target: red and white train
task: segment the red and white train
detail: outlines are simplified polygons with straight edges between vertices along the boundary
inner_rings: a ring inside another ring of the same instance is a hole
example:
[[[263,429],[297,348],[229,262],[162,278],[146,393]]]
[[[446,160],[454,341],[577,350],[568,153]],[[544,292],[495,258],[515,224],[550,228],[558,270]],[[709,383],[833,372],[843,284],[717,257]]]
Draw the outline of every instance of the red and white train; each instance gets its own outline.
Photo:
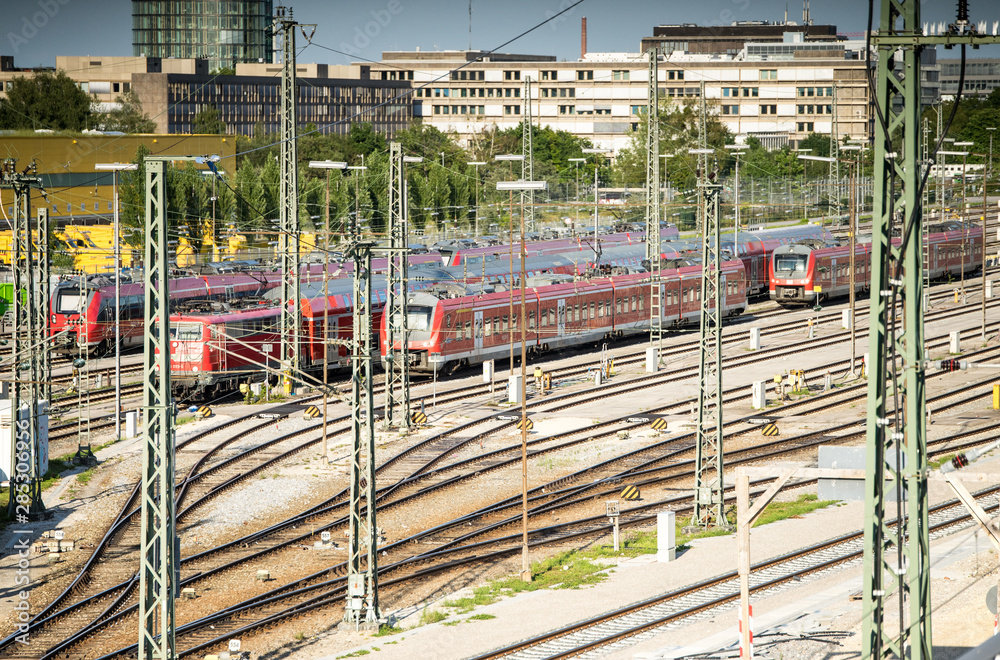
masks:
[[[94,278],[88,281],[75,278],[60,282],[51,294],[49,334],[55,349],[62,352],[76,352],[82,347],[87,354],[108,352],[113,349],[115,338],[115,286],[105,278]],[[172,305],[185,300],[200,299],[226,302],[251,297],[258,297],[280,284],[280,274],[260,273],[256,274],[211,275],[171,279],[169,285],[169,295]],[[123,347],[142,344],[145,295],[144,284],[128,283],[120,286],[120,336]]]
[[[782,246],[774,250],[769,269],[769,299],[789,307],[815,304],[822,300],[850,295],[850,245],[836,245],[830,246],[802,243]],[[925,240],[927,274],[931,280],[976,271],[982,265],[982,227],[937,231],[932,227]],[[866,242],[855,245],[855,292],[864,292],[869,289],[871,277],[871,244]],[[893,239],[893,244],[898,244],[900,239]]]
[[[528,353],[585,345],[648,331],[650,323],[650,297],[652,289],[647,273],[640,273],[527,288],[525,347]],[[521,347],[520,293],[516,291],[455,297],[423,291],[411,295],[408,302],[409,352],[411,364],[416,371],[451,370],[492,359],[508,357],[512,338],[515,352]],[[697,323],[699,318],[702,267],[698,265],[664,270],[660,287],[663,327]],[[741,261],[733,260],[722,265],[723,316],[737,316],[746,309],[746,275]],[[381,349],[383,359],[388,350],[383,318]],[[432,363],[428,358],[433,353],[441,354],[441,361]]]

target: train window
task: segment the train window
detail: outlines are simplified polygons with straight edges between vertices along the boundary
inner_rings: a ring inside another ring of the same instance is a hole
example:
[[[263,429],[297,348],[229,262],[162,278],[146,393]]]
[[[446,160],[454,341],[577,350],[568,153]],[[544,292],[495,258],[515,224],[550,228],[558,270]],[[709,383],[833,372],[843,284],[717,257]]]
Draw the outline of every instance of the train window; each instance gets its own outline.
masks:
[[[471,321],[466,321],[464,326],[465,330],[465,339],[472,339]]]
[[[638,307],[639,311],[643,311],[644,309],[644,300],[642,296],[637,296]]]
[[[808,258],[808,255],[786,254],[782,254],[775,257],[775,271],[800,272],[805,272]]]
[[[573,308],[573,321],[576,322],[580,321],[580,306],[579,304],[575,304]]]
[[[501,326],[500,325],[500,318],[498,315],[497,317],[493,317],[493,321],[494,331],[499,334]]]
[[[512,314],[511,319],[511,329],[512,331],[516,331],[518,326],[518,316],[516,312]]]
[[[540,315],[540,327],[548,327],[548,318],[546,310],[541,310]]]
[[[535,312],[533,311],[529,311],[528,324],[528,330],[534,330],[536,326],[535,323]]]
[[[407,323],[409,330],[418,331],[426,331],[430,330],[433,308],[429,306],[411,305],[407,307]]]
[[[590,304],[590,318],[593,319],[597,318],[595,311],[595,302],[592,301]]]
[[[622,312],[622,307],[621,298],[616,298],[615,301],[615,308],[616,314],[621,314]]]
[[[451,315],[449,314],[447,315],[446,316],[446,328],[450,329],[452,326],[451,319]]]
[[[633,295],[632,297],[631,295],[631,311],[635,311],[638,309],[637,304],[637,296]]]
[[[179,324],[171,324],[170,331],[170,336],[171,340],[182,341],[197,341],[202,339],[202,325],[194,323],[183,323]]]
[[[485,325],[484,336],[488,337],[492,335],[492,318],[485,318]]]
[[[556,325],[556,317],[554,308],[548,308],[548,321],[549,325]]]
[[[81,297],[77,289],[60,291],[56,303],[56,314],[74,314],[80,311],[81,302]]]
[[[503,325],[502,327],[504,331],[508,331],[509,329],[509,319],[508,315],[503,315],[502,320]]]
[[[604,302],[602,299],[598,304],[598,317],[605,317]]]

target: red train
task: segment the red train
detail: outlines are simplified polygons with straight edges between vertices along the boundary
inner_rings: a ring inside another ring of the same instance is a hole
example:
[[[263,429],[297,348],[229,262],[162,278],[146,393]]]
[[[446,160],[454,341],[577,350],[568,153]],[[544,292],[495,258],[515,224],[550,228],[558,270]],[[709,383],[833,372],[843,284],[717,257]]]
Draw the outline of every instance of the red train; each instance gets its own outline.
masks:
[[[850,245],[816,245],[809,242],[783,246],[774,250],[769,269],[769,298],[787,307],[815,304],[819,301],[850,295]],[[927,274],[931,280],[976,271],[982,264],[982,229],[977,227],[937,232],[933,227],[925,239]],[[858,243],[855,248],[855,288],[858,293],[869,290],[871,275],[871,243]],[[898,244],[899,239],[894,239],[892,244]]]
[[[76,277],[59,283],[51,294],[49,334],[57,351],[74,353],[82,346],[88,354],[108,352],[113,349],[115,337],[115,285],[107,277],[100,277],[82,281]],[[221,301],[231,301],[249,297],[258,297],[280,284],[280,274],[263,273],[259,274],[213,275],[171,279],[169,286],[169,293],[172,305],[180,301],[198,299]],[[126,347],[142,343],[145,295],[144,284],[121,284],[120,330],[121,344]]]
[[[588,280],[582,280],[529,288],[527,292],[527,325],[526,348],[529,353],[589,344],[648,331],[650,320],[649,306],[651,287],[648,274],[643,273]],[[408,307],[410,361],[416,371],[452,370],[494,358],[503,358],[509,355],[512,333],[516,351],[520,351],[520,293],[513,291],[513,315],[511,311],[512,294],[508,292],[454,297],[423,291],[410,295]],[[661,291],[664,326],[678,326],[697,322],[700,312],[701,265],[664,270]],[[723,316],[737,316],[746,309],[746,275],[741,261],[735,260],[723,264]],[[384,358],[388,350],[383,320],[381,351]],[[438,352],[444,361],[430,364],[428,356]]]

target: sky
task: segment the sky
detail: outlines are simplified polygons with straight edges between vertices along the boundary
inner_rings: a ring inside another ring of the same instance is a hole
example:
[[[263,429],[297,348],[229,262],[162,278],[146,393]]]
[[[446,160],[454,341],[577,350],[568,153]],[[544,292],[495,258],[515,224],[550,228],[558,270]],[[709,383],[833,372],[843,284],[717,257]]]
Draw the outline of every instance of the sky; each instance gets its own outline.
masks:
[[[653,25],[675,23],[722,26],[736,20],[782,20],[787,5],[789,20],[802,21],[802,3],[782,0],[702,0],[698,2],[671,0],[585,0],[527,35],[515,38],[574,4],[575,0],[472,0],[472,48],[529,54],[554,55],[561,59],[577,59],[580,53],[580,17],[588,17],[588,50],[594,52],[638,52],[641,37],[651,35]],[[469,47],[469,0],[288,0],[297,21],[317,24],[313,43],[351,55],[342,55],[313,45],[300,52],[299,61],[343,64],[351,61],[380,60],[382,50],[461,50]],[[131,56],[131,0],[0,0],[0,55],[13,55],[17,67],[54,66],[56,55]],[[814,24],[835,24],[840,33],[861,33],[866,29],[867,0],[812,0],[811,14]],[[922,0],[922,21],[953,21],[955,3],[936,0]],[[992,0],[972,0],[971,13],[972,20],[1000,20],[1000,15]],[[968,57],[999,57],[1000,46],[969,51]],[[939,52],[939,57],[959,57],[958,50]]]

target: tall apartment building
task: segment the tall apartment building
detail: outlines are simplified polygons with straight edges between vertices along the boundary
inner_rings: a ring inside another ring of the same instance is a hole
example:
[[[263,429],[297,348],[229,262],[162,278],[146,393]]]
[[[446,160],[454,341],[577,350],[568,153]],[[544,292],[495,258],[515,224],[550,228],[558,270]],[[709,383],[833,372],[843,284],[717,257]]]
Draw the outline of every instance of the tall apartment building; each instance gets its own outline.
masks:
[[[985,97],[1000,85],[1000,59],[994,58],[968,58],[966,62],[965,78],[963,82],[963,96]],[[961,59],[940,59],[937,63],[940,68],[940,95],[945,100],[953,100],[958,91]]]
[[[273,0],[132,0],[133,34],[133,54],[138,57],[207,59],[210,69],[234,66],[238,63],[253,62],[269,63],[273,61],[273,43],[268,31],[273,21]]]
[[[643,53],[589,53],[577,61],[557,61],[554,57],[489,54],[465,51],[423,52],[384,52],[381,62],[371,65],[371,77],[388,81],[402,77],[413,82],[413,116],[444,131],[454,131],[465,144],[471,143],[488,127],[510,128],[519,125],[524,114],[523,84],[532,79],[532,113],[535,123],[590,139],[598,146],[618,150],[630,144],[630,131],[636,129],[647,102],[647,59]],[[860,138],[866,134],[869,117],[864,63],[854,42],[804,43],[794,33],[781,42],[749,43],[737,55],[672,52],[659,64],[659,95],[678,103],[698,99],[704,82],[705,95],[722,122],[737,136],[758,136],[769,148],[799,142],[812,132],[831,133],[835,112],[839,135]]]

